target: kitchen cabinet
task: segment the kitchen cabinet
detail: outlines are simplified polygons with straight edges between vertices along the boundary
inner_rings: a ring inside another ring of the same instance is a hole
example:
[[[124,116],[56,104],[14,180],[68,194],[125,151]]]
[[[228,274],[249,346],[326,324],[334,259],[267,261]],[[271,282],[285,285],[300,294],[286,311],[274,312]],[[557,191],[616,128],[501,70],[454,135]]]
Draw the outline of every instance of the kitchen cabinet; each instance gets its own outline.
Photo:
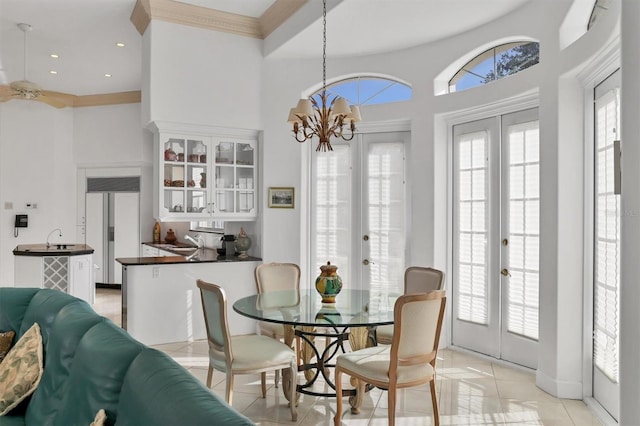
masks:
[[[52,251],[56,249],[40,249],[29,246],[19,246],[14,251],[15,287],[28,287],[47,288],[61,291],[73,295],[93,304],[95,296],[95,283],[93,269],[93,254],[86,251],[94,252],[87,246],[75,245],[83,248],[75,253],[71,252],[58,255],[52,255],[46,251]]]
[[[173,126],[171,130],[156,123],[156,133],[154,173],[156,189],[155,194],[156,198],[154,216],[160,220],[255,220],[257,216],[258,175],[257,170],[257,133],[253,131],[224,130],[203,127]]]

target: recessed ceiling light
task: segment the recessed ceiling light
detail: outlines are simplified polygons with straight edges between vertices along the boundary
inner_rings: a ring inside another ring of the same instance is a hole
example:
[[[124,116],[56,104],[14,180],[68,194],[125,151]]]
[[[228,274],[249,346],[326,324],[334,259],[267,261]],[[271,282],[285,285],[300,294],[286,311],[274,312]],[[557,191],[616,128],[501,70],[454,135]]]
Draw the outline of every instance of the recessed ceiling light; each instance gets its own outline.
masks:
[[[57,54],[52,53],[51,55],[50,53],[50,57],[55,59],[59,58],[59,55]]]
[[[106,77],[112,77],[112,74],[107,73],[103,75]]]
[[[125,44],[121,42],[117,42],[116,45],[118,47],[125,47]]]
[[[54,70],[50,70],[49,73],[52,74],[57,74],[57,71]]]

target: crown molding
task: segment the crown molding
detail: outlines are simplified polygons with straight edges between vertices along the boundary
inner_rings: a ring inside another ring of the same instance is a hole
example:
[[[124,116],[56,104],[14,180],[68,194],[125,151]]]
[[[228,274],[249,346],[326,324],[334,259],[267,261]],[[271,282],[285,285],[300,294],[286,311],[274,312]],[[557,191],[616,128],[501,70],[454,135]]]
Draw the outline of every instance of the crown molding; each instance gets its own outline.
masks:
[[[184,25],[230,33],[255,38],[262,38],[259,19],[183,3],[172,0],[137,0],[132,15],[130,19],[138,31],[142,35],[148,26],[149,22],[153,19]]]
[[[172,0],[137,0],[130,19],[137,30],[141,35],[145,32],[151,20],[155,19],[173,23],[229,33],[254,38],[263,39],[271,33],[309,0],[278,0],[264,12],[262,16],[257,18],[201,7]]]
[[[259,18],[262,36],[263,39],[270,35],[271,33],[281,25],[291,16],[301,8],[309,0],[277,0]]]

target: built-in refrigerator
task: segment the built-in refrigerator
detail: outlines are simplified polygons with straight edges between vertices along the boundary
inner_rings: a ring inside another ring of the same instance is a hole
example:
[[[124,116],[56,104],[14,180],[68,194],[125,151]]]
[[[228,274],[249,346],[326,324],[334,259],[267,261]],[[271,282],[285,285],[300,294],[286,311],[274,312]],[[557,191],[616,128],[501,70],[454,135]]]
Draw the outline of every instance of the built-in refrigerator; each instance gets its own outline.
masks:
[[[113,285],[122,283],[122,266],[114,259],[126,257],[138,257],[140,248],[140,197],[135,186],[115,187],[111,184],[95,185],[90,184],[93,179],[89,177],[85,203],[86,215],[86,243],[94,249],[95,283]],[[108,190],[114,188],[118,191]]]

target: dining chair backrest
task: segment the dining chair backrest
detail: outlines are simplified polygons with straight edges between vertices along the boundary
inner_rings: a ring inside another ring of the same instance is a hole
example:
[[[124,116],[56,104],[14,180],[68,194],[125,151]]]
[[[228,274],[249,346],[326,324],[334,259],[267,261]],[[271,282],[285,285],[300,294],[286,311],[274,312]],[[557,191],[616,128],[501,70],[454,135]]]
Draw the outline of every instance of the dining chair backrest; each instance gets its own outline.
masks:
[[[399,366],[400,367],[431,363],[435,369],[435,363],[446,302],[445,291],[438,290],[419,294],[403,295],[398,298],[394,306],[394,324],[395,330],[391,346],[389,370],[389,376],[390,380],[395,377]]]
[[[404,294],[409,294],[424,293],[429,291],[440,290],[444,290],[444,274],[442,271],[428,267],[420,267],[415,266],[406,268],[404,278]]]
[[[200,290],[205,323],[209,345],[209,350],[210,356],[220,362],[230,366],[233,359],[232,349],[230,343],[231,339],[227,319],[227,305],[225,292],[220,286],[206,282],[202,280],[197,280],[197,285]]]
[[[264,263],[257,266],[254,271],[256,284],[258,293],[263,293],[269,291],[299,289],[300,281],[300,269],[298,265],[291,263],[277,263]]]

